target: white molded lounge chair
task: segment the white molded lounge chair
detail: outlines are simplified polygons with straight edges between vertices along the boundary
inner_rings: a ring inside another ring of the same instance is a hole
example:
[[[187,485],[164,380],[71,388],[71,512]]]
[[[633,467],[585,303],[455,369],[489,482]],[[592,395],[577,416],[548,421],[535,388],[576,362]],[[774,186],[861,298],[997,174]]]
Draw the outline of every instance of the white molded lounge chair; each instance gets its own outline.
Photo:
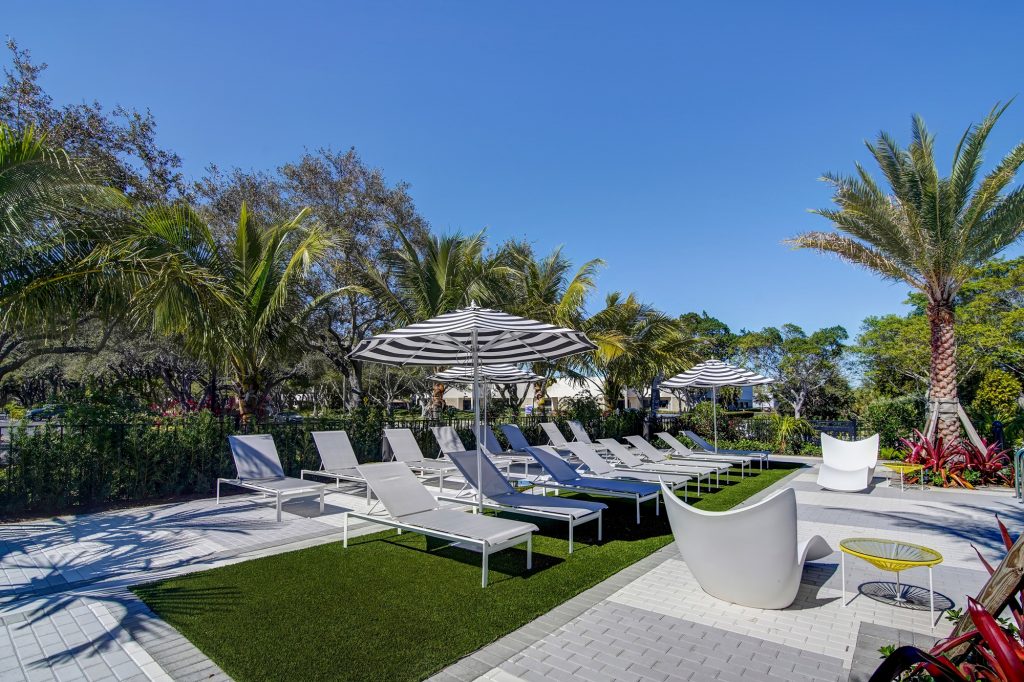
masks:
[[[878,461],[879,445],[879,434],[859,441],[842,441],[822,432],[821,436],[822,454],[822,462],[819,466],[817,482],[819,486],[830,490],[848,492],[858,492],[869,487]]]
[[[315,431],[311,434],[321,460],[322,468],[318,470],[301,470],[299,479],[304,479],[308,475],[312,477],[321,477],[335,480],[336,488],[340,488],[341,480],[366,484],[356,468],[359,464],[348,436],[344,430],[337,431]],[[370,488],[366,486],[367,503],[370,501]]]
[[[741,476],[743,473],[743,467],[745,466],[749,468],[754,458],[749,456],[734,455],[710,453],[696,453],[667,432],[658,432],[656,436],[666,443],[675,456],[686,459],[697,460],[707,460],[739,463],[741,468]]]
[[[605,460],[587,444],[578,442],[567,443],[567,448],[580,460],[587,469],[587,474],[605,479],[615,479],[634,480],[654,483],[660,481],[668,484],[674,490],[685,485],[694,478],[690,475],[680,472],[671,473],[661,472],[654,472],[619,466],[614,466]],[[684,487],[684,500],[687,492]]]
[[[388,462],[359,466],[359,471],[387,511],[390,518],[347,511],[344,517],[343,546],[348,547],[348,521],[350,516],[397,528],[399,532],[406,530],[458,543],[466,543],[479,546],[482,554],[482,587],[487,587],[489,554],[526,542],[527,548],[526,570],[532,569],[532,533],[539,530],[534,524],[504,519],[452,509],[444,509],[415,476],[407,465],[401,462]]]
[[[543,447],[528,447],[528,451],[548,474],[551,480],[536,483],[543,488],[560,489],[606,496],[634,499],[636,503],[636,520],[640,524],[640,506],[642,502],[653,499],[656,503],[656,515],[660,515],[660,488],[658,484],[609,478],[583,477],[551,449]]]
[[[696,466],[705,466],[714,467],[716,473],[729,470],[735,463],[724,461],[682,457],[677,459],[670,459],[660,450],[641,436],[628,436],[624,439],[635,448],[640,455],[657,464],[670,464],[677,463]],[[716,483],[719,481],[716,475]]]
[[[443,492],[444,488],[444,479],[448,475],[458,470],[449,462],[441,460],[425,458],[414,435],[410,429],[384,429],[384,439],[394,459],[402,462],[425,477],[437,477],[439,490]]]
[[[698,494],[700,490],[700,481],[710,479],[710,474],[715,473],[717,484],[719,471],[729,469],[728,465],[699,462],[690,463],[665,459],[663,463],[652,463],[642,459],[632,452],[625,446],[614,439],[599,439],[599,443],[604,446],[609,455],[626,467],[630,469],[672,474],[679,473],[693,476],[697,482]]]
[[[312,482],[285,476],[272,435],[266,434],[257,435],[229,436],[228,440],[236,468],[237,478],[233,479],[218,478],[216,482],[216,504],[219,504],[221,483],[225,483],[255,491],[276,497],[277,522],[281,521],[283,498],[309,496],[319,496],[320,513],[323,513],[326,484]]]
[[[834,550],[818,535],[802,543],[797,542],[797,507],[794,489],[786,488],[753,505],[724,512],[705,512],[687,505],[668,493],[665,487],[666,506],[673,535],[682,557],[702,589],[710,595],[727,602],[760,609],[783,609],[791,605],[798,591],[805,562],[824,558]]]
[[[704,453],[716,454],[739,455],[744,456],[757,457],[761,459],[763,464],[768,462],[770,453],[764,451],[727,449],[719,448],[716,452],[712,445],[691,430],[684,430],[683,434],[696,444],[697,448]]]
[[[569,522],[568,538],[569,554],[573,552],[575,527],[584,523],[596,520],[598,525],[597,541],[602,541],[602,511],[608,507],[602,503],[525,493],[517,491],[490,460],[485,458],[481,463],[483,487],[477,485],[477,451],[449,452],[450,458],[473,488],[481,491],[485,499],[484,508],[493,510],[515,512],[523,515]],[[476,499],[441,497],[445,500],[473,505],[477,504]]]

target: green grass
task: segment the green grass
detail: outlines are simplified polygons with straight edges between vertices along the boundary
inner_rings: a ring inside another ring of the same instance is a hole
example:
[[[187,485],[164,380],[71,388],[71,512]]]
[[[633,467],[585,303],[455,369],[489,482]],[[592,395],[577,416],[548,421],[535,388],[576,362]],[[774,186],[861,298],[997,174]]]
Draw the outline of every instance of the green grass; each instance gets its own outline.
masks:
[[[412,534],[380,533],[352,540],[347,550],[338,542],[246,562],[137,587],[134,591],[157,613],[176,628],[236,680],[414,680],[424,678],[533,619],[672,541],[665,514],[655,518],[652,503],[644,504],[641,526],[635,524],[635,506],[627,501],[601,499],[610,504],[604,520],[604,541],[597,545],[595,523],[577,528],[575,553],[568,557],[565,524],[538,523],[542,531],[534,537],[533,571],[525,571],[525,550],[513,549],[491,556],[490,587],[480,589],[479,555]],[[798,465],[775,463],[771,469],[754,476],[723,475],[721,488],[695,503],[706,510],[726,510],[792,472]]]

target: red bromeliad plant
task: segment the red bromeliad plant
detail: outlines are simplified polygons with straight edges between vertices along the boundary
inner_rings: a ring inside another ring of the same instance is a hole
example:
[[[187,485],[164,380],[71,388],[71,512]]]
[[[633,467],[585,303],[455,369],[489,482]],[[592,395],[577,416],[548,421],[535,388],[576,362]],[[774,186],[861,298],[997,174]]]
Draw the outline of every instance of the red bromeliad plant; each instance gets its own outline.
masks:
[[[972,598],[968,599],[968,614],[975,629],[940,642],[929,652],[910,646],[901,647],[892,652],[873,674],[868,682],[883,682],[921,680],[936,680],[942,682],[1018,682],[1024,679],[1024,645],[1019,638],[1024,625],[1024,590],[1018,596],[1009,600],[1008,606],[1016,623],[1015,627],[1007,622],[1001,623]],[[1015,545],[1005,526],[997,517],[1001,536],[1008,552]],[[968,643],[967,653],[952,660],[944,655]],[[996,571],[974,547],[990,576]]]
[[[907,462],[914,464],[922,464],[926,470],[931,472],[933,481],[938,479],[943,486],[958,485],[969,488],[974,487],[963,478],[963,473],[967,466],[967,455],[965,447],[958,439],[948,443],[941,437],[931,440],[915,429],[913,439],[900,439],[909,451]]]
[[[1004,473],[1012,466],[1008,450],[1000,450],[998,442],[990,443],[981,438],[984,451],[972,446],[965,448],[967,468],[979,471],[984,481],[997,481],[1004,484],[1009,484],[1012,477]]]

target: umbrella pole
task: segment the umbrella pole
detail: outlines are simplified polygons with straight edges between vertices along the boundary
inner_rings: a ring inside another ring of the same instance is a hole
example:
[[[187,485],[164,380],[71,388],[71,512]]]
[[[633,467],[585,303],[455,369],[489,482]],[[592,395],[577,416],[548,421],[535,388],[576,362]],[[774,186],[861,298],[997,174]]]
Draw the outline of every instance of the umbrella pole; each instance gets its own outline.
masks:
[[[482,501],[482,461],[484,444],[481,435],[479,398],[480,400],[480,383],[477,332],[474,328],[472,334],[473,385],[474,425],[476,441],[477,459],[477,500],[479,513],[483,514]]]
[[[715,453],[718,454],[717,422],[717,389],[713,385],[712,389],[713,401],[713,417],[714,439],[714,445]]]

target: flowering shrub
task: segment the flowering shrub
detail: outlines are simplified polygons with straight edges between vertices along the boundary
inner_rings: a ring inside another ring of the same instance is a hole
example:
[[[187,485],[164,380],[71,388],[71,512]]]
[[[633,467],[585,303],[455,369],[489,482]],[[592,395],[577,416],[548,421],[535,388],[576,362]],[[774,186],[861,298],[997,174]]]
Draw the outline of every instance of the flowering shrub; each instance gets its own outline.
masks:
[[[984,449],[980,450],[970,443],[960,439],[947,443],[940,437],[932,440],[915,430],[912,438],[902,439],[906,454],[905,462],[924,465],[924,476],[931,484],[946,487],[956,486],[973,489],[977,483],[1007,485],[1012,479],[1012,466],[1007,451],[1001,451],[995,443],[990,444],[982,439]]]

